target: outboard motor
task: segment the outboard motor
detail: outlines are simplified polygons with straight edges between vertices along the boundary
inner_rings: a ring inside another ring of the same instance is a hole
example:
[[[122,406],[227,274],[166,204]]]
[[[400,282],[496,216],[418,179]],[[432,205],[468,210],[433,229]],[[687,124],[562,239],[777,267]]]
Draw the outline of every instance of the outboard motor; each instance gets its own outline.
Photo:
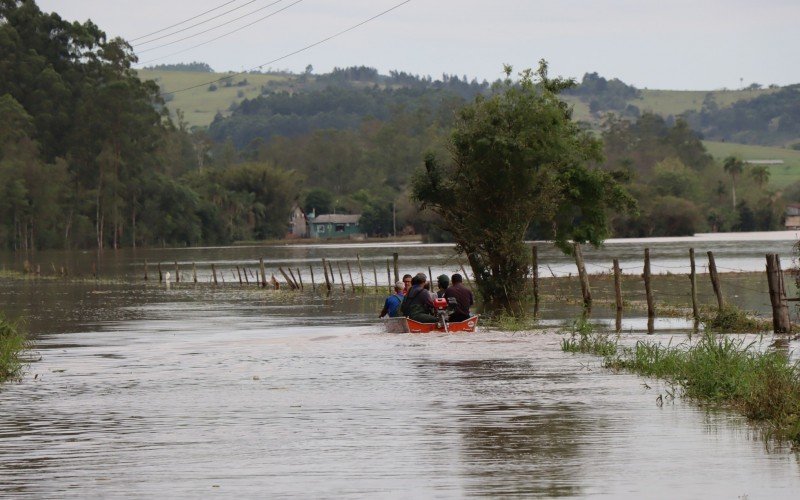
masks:
[[[449,319],[448,300],[444,298],[434,298],[434,308],[436,313],[437,319],[437,324],[447,332],[448,328],[447,320]]]

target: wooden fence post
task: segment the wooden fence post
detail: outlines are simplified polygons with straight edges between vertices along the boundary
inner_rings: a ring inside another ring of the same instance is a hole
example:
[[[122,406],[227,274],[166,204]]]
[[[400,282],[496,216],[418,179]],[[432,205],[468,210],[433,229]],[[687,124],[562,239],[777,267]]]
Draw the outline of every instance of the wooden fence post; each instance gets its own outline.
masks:
[[[322,258],[322,265],[324,273],[326,287],[328,292],[332,291],[331,290],[331,285],[328,274],[328,268],[327,263],[325,258]]]
[[[463,264],[460,264],[460,268],[463,274],[463,278],[466,279],[467,282],[470,287],[472,287],[471,279],[469,277],[467,273]]]
[[[362,293],[364,293],[366,289],[362,265],[361,263],[359,254],[357,253],[356,258],[357,256],[357,260],[359,271],[361,282],[362,289]]]
[[[291,289],[293,290],[297,288],[293,281],[282,268],[283,267],[279,267],[279,271],[282,275]]]
[[[343,292],[346,292],[345,283],[343,279],[343,277],[341,267],[339,262],[337,260],[337,267],[340,278],[340,282],[342,287]]]
[[[650,248],[644,248],[644,263],[643,276],[645,285],[648,319],[653,318],[655,314],[651,282],[650,253]]]
[[[263,258],[260,258],[259,261],[261,277],[261,287],[265,289],[267,285],[265,269]]]
[[[192,270],[193,282],[196,283],[198,282],[197,278],[196,265],[193,261],[192,266]]]
[[[159,278],[159,283],[163,282],[163,275],[160,262],[157,265],[158,272]]]
[[[538,317],[539,309],[539,279],[538,248],[536,244],[532,244],[532,273],[533,285],[534,307],[534,317]]]
[[[218,284],[217,277],[216,268],[214,263],[212,263],[211,266],[213,279],[214,285],[217,285]]]
[[[180,281],[179,267],[177,261],[174,262],[175,270],[175,283],[179,283]]]
[[[312,286],[312,291],[315,291],[316,287],[315,283],[315,279],[312,265],[309,265],[310,275]]]
[[[791,325],[785,291],[782,272],[778,254],[766,254],[766,258],[767,276],[769,288],[769,292],[772,308],[774,333],[791,333]]]
[[[347,262],[346,260],[346,265],[351,285],[351,289],[355,294],[355,287],[352,274],[351,267],[348,260]]]
[[[591,311],[592,300],[590,287],[588,277],[586,273],[585,266],[580,246],[580,244],[576,243],[573,246],[575,259],[578,270],[584,305],[587,310]]]
[[[240,286],[244,283],[243,282],[241,271],[239,266],[237,264],[236,269]]]
[[[296,267],[297,273],[297,278],[298,276],[301,291],[304,291],[304,286],[302,276],[298,267],[297,269]]]
[[[714,257],[712,251],[708,251],[707,253],[709,261],[709,268],[710,278],[712,283],[713,289],[717,299],[718,305],[718,310],[722,311],[724,304],[720,286],[720,284]]]
[[[377,275],[376,266],[375,262],[373,260],[373,270],[374,286],[377,292],[378,286],[379,285],[378,282]]]
[[[614,284],[615,292],[615,303],[617,312],[621,312],[623,308],[621,289],[621,270],[619,264],[619,259],[613,259]]]
[[[329,261],[327,261],[330,278],[332,284],[335,284],[335,280],[331,262]]]
[[[146,259],[145,258],[144,265],[144,281],[148,281],[148,263]]]
[[[391,279],[391,273],[389,260],[387,258],[386,264],[387,276],[387,280],[389,284],[390,294],[393,293],[393,283]]]
[[[397,252],[393,253],[393,260],[394,278],[394,282],[396,282],[400,280],[399,271],[399,256]],[[390,293],[392,293],[391,290]]]
[[[689,249],[690,263],[690,275],[689,277],[691,285],[691,290],[692,312],[694,320],[699,320],[699,311],[697,299],[697,290],[696,267],[694,247]]]
[[[292,281],[295,286],[295,289],[299,289],[300,287],[296,278],[291,268],[292,267],[288,267],[288,270],[291,277]]]
[[[246,285],[249,285],[248,270],[246,266],[242,266],[244,279]]]

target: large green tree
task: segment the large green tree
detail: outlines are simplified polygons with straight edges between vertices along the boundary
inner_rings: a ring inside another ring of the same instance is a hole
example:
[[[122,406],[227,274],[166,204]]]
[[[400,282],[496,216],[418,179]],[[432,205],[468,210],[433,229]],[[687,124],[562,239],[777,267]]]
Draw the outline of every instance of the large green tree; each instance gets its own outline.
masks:
[[[459,112],[450,143],[450,162],[442,163],[433,154],[426,157],[425,168],[413,180],[413,197],[441,217],[443,227],[452,234],[459,248],[467,255],[486,308],[522,315],[529,265],[529,252],[522,239],[532,222],[550,229],[550,237],[566,251],[570,240],[598,245],[608,236],[607,212],[611,209],[623,210],[634,205],[632,200],[611,173],[593,167],[602,160],[601,143],[572,120],[572,109],[559,98],[559,92],[574,85],[574,81],[548,77],[546,61],[541,61],[537,72],[527,70],[521,73],[519,81],[511,81],[511,67],[506,67],[506,80],[488,97],[479,96]]]

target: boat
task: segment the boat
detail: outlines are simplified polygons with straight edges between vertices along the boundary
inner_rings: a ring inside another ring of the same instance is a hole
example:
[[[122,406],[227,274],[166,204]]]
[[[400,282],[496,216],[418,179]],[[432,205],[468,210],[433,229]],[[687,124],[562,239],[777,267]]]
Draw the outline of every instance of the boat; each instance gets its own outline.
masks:
[[[478,324],[479,316],[475,315],[463,321],[455,322],[421,323],[410,319],[406,317],[398,317],[385,319],[386,332],[391,333],[467,333],[475,332]]]

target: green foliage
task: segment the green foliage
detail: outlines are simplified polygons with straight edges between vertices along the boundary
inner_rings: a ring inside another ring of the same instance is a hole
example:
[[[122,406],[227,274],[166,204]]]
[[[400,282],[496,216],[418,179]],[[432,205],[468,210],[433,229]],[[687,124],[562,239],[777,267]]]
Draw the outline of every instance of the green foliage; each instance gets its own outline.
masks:
[[[546,62],[541,61],[535,82],[532,70],[523,71],[520,82],[505,81],[490,97],[477,97],[474,102],[460,111],[450,143],[451,162],[443,166],[433,154],[427,155],[424,171],[420,171],[413,180],[413,197],[441,217],[444,228],[452,234],[460,250],[466,254],[476,278],[478,288],[488,309],[504,309],[515,316],[522,313],[521,303],[527,291],[525,284],[528,271],[528,250],[522,241],[530,224],[536,222],[551,229],[549,236],[564,248],[569,240],[599,244],[608,234],[606,214],[609,209],[625,210],[633,205],[632,200],[609,173],[588,166],[601,160],[600,143],[571,120],[571,111],[558,97],[558,92],[571,85],[571,81],[548,78]]]
[[[10,321],[0,312],[0,382],[18,377],[23,367],[22,354],[31,347],[31,343],[27,339],[18,324]]]
[[[212,73],[215,71],[206,63],[195,61],[188,63],[160,64],[144,67],[143,69],[151,71],[182,71],[189,72]]]
[[[735,306],[730,304],[725,304],[722,309],[714,312],[704,312],[701,316],[700,320],[707,330],[723,333],[752,333],[768,331],[771,326],[770,323],[756,318]]]
[[[763,93],[751,99],[739,101],[725,107],[703,107],[703,110],[686,112],[685,116],[693,128],[702,132],[707,139],[748,144],[781,145],[800,137],[800,84],[783,87],[776,91]]]
[[[637,342],[633,348],[624,348],[620,353],[606,358],[605,366],[618,370],[628,370],[642,375],[662,378],[681,387],[685,396],[693,399],[731,406],[742,411],[748,418],[765,424],[768,430],[765,435],[800,443],[800,369],[797,364],[790,361],[785,353],[772,350],[764,352],[757,350],[754,343],[745,344],[745,340],[727,337],[719,338],[707,332],[695,345],[664,346],[656,342]]]
[[[333,205],[334,201],[333,196],[328,190],[319,188],[312,189],[306,194],[303,206],[304,212],[308,214],[313,212],[319,215],[332,213]]]

